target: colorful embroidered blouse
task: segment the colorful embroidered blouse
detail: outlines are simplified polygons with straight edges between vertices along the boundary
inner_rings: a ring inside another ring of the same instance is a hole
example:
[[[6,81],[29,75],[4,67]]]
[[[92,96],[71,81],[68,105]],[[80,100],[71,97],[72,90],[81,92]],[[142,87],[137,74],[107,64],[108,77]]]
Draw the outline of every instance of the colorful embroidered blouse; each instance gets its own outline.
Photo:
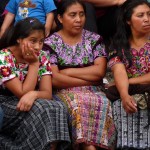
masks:
[[[21,80],[19,81],[24,81],[27,74],[28,66],[28,64],[24,63],[22,63],[16,64],[16,60],[14,56],[11,51],[7,49],[4,49],[0,51],[0,86],[4,88],[5,87],[4,82],[5,82],[14,78],[17,77]],[[39,55],[40,65],[38,75],[38,81],[40,80],[43,75],[52,74],[51,69],[50,63],[48,57],[47,57],[45,52],[41,50]]]
[[[80,67],[92,65],[94,61],[97,57],[106,57],[106,54],[104,44],[102,44],[102,36],[101,38],[98,34],[85,30],[83,30],[82,35],[82,41],[73,46],[71,46],[64,42],[61,36],[56,33],[55,33],[49,37],[45,40],[45,44],[49,47],[45,46],[45,51],[47,51],[48,52],[50,56],[51,64],[57,64],[60,69],[70,67]]]
[[[110,59],[109,63],[109,67],[111,67],[116,64],[119,63],[124,63],[126,68],[127,72],[129,78],[134,77],[140,76],[149,72],[150,72],[150,42],[147,43],[141,48],[139,52],[136,49],[132,48],[131,47],[132,62],[132,66],[130,67],[128,67],[128,63],[126,59],[125,59],[121,62],[120,58],[117,56],[114,57]]]

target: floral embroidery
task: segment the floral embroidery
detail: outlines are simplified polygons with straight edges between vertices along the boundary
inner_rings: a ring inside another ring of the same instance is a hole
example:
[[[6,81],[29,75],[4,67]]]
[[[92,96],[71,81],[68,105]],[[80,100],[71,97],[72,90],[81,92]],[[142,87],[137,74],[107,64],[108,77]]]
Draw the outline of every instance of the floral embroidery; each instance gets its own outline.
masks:
[[[4,66],[0,68],[0,72],[1,76],[6,77],[8,77],[11,73],[11,71],[9,67],[6,67]]]
[[[117,56],[115,57],[109,60],[111,61],[108,62],[108,66],[111,67],[116,64],[119,63],[121,63],[121,61],[119,57]]]
[[[130,67],[128,67],[128,62],[124,58],[122,62],[118,59],[118,56],[111,59],[110,59],[109,63],[109,67],[111,67],[117,63],[120,62],[120,63],[124,63],[126,67],[127,73],[129,78],[134,77],[140,76],[149,72],[150,72],[150,44],[149,42],[147,43],[141,48],[139,52],[136,49],[132,48],[131,47],[132,62],[132,66]]]
[[[14,56],[11,52],[11,51],[7,49],[4,49],[0,51],[0,86],[6,81],[7,81],[15,77],[18,77],[20,81],[24,81],[26,77],[28,69],[28,64],[22,63],[16,64],[16,60]],[[38,81],[40,80],[43,75],[48,74],[52,74],[51,69],[50,63],[49,59],[44,51],[41,50],[39,55],[40,65],[38,75]],[[4,85],[3,86],[4,88]]]
[[[46,70],[50,72],[52,72],[50,63],[49,61],[46,65]]]
[[[71,46],[64,42],[61,36],[56,33],[46,39],[45,42],[46,45],[50,46],[50,59],[52,64],[59,64],[59,66],[68,67],[82,66],[86,65],[85,66],[93,64],[93,60],[94,60],[98,57],[106,57],[105,47],[103,43],[99,43],[102,41],[102,38],[97,34],[90,32],[86,30],[83,30],[82,35],[82,41],[73,46]],[[48,48],[47,51],[49,50]]]

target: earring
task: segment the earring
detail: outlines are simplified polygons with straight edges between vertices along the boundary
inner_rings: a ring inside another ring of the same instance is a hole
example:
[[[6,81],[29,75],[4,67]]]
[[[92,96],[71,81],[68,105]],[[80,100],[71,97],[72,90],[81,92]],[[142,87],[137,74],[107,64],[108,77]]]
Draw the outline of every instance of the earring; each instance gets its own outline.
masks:
[[[18,45],[20,42],[19,38],[17,41]]]

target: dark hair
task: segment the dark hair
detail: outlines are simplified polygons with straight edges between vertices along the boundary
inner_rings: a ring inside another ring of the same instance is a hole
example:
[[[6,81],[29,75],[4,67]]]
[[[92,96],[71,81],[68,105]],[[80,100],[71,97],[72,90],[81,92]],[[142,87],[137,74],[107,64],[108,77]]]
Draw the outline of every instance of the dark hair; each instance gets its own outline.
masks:
[[[121,58],[122,61],[124,54],[127,59],[130,65],[131,65],[131,60],[132,58],[130,52],[130,46],[129,39],[132,33],[131,32],[130,26],[127,23],[127,21],[130,21],[133,13],[133,9],[140,5],[145,4],[150,7],[150,3],[147,2],[147,0],[127,0],[119,9],[118,17],[117,18],[117,22],[116,27],[117,25],[116,33],[113,38],[109,48],[110,51],[116,50],[117,51],[117,55]]]
[[[63,15],[66,11],[71,5],[79,3],[77,4],[79,4],[83,7],[85,14],[86,12],[86,8],[83,2],[79,0],[62,0],[58,3],[57,8],[57,15],[63,16]],[[60,23],[57,18],[55,18],[56,20],[56,24],[58,25],[58,29],[62,28],[61,24]]]
[[[27,37],[33,32],[31,31],[38,30],[42,30],[44,35],[45,31],[45,28],[43,24],[37,19],[35,18],[29,17],[27,18],[26,18],[16,23],[16,25],[14,25],[8,28],[0,40],[0,49],[8,47],[8,46],[12,46],[17,44],[17,39],[22,38],[22,39]]]

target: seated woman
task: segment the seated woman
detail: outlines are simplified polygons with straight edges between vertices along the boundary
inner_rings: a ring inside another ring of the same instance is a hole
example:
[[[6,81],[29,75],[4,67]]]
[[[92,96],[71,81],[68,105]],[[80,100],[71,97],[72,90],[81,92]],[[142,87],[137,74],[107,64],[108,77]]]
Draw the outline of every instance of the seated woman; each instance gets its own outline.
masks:
[[[118,18],[117,27],[117,31],[110,47],[111,51],[109,53],[109,65],[111,68],[113,73],[116,86],[120,95],[121,100],[118,100],[113,103],[113,111],[114,119],[118,134],[117,137],[117,148],[124,149],[130,149],[128,148],[137,149],[150,149],[150,125],[148,121],[148,107],[144,109],[139,109],[139,103],[134,100],[136,100],[129,93],[129,84],[133,85],[136,84],[150,84],[150,42],[149,38],[150,28],[150,4],[145,0],[128,0],[121,6]]]
[[[28,149],[37,150],[52,150],[56,149],[57,143],[60,142],[58,146],[67,146],[69,141],[70,141],[67,123],[67,113],[63,103],[56,101],[52,101],[51,68],[49,60],[44,51],[41,50],[43,45],[45,28],[37,19],[31,18],[26,18],[18,23],[10,29],[5,34],[0,41],[0,104],[4,112],[3,126],[0,132],[0,150],[18,150],[23,149],[30,150]]]
[[[59,4],[57,9],[58,13],[58,19],[62,26],[61,30],[53,34],[49,37],[45,39],[45,49],[50,57],[52,68],[53,75],[52,76],[52,83],[55,90],[54,94],[54,98],[65,103],[68,108],[69,114],[69,122],[71,133],[73,145],[73,149],[86,150],[95,150],[99,147],[100,148],[112,148],[115,141],[115,129],[112,117],[111,105],[109,101],[106,97],[102,90],[102,80],[105,74],[107,61],[106,56],[105,48],[102,42],[102,37],[96,34],[83,29],[85,21],[85,8],[82,2],[78,0],[62,0]]]

